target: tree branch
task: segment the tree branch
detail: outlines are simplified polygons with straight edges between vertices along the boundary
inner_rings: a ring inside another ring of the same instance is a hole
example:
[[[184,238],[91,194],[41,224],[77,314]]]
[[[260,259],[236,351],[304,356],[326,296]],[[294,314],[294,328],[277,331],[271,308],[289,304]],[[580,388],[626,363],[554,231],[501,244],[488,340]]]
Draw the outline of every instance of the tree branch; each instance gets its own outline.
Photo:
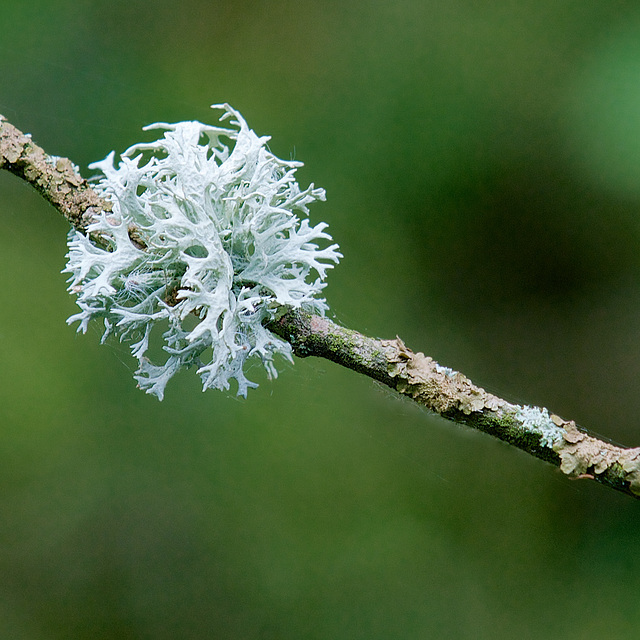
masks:
[[[558,467],[570,477],[592,479],[636,498],[640,498],[640,448],[621,448],[596,438],[583,431],[572,421],[566,421],[546,409],[512,404],[478,387],[462,374],[440,365],[428,356],[410,351],[400,339],[377,340],[340,326],[326,318],[300,311],[283,308],[267,328],[291,344],[298,357],[315,356],[325,358],[380,382],[449,420],[481,430]],[[103,211],[111,211],[111,204],[99,196],[80,175],[78,169],[67,159],[49,155],[0,115],[0,169],[6,169],[29,183],[75,227],[84,234],[93,216]],[[103,247],[100,237],[93,240]],[[130,231],[135,237],[136,229]]]
[[[46,154],[44,150],[32,141],[30,134],[24,134],[0,115],[0,169],[5,169],[29,183],[67,219],[75,228],[84,233],[92,217],[102,211],[111,211],[111,204],[96,193],[80,174],[78,168],[68,159]]]
[[[291,344],[298,357],[316,356],[325,358],[365,375],[382,383],[449,420],[472,427],[496,437],[534,456],[558,466],[568,476],[576,478],[590,478],[634,497],[640,497],[640,448],[621,448],[596,438],[579,429],[573,421],[566,421],[546,409],[512,404],[475,385],[462,374],[442,366],[422,353],[415,353],[406,347],[400,338],[393,340],[376,340],[340,326],[326,318],[295,310],[289,310],[269,325],[270,329]]]

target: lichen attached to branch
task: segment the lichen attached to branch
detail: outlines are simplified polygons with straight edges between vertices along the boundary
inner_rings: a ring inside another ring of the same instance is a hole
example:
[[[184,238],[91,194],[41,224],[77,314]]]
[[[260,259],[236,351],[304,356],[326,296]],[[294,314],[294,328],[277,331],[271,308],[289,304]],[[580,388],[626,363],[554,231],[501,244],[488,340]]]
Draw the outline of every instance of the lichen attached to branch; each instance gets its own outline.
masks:
[[[309,273],[281,251],[275,251],[284,281],[271,287],[263,278],[254,259],[261,243],[254,239],[244,257],[243,270],[232,264],[227,275],[230,283],[238,277],[236,290],[232,284],[227,292],[245,305],[245,320],[260,307],[263,312],[258,317],[266,335],[277,336],[288,344],[295,355],[323,357],[379,381],[447,419],[478,429],[559,467],[561,471],[572,478],[589,478],[639,499],[640,495],[640,448],[621,448],[595,437],[543,408],[511,404],[473,384],[465,375],[442,366],[422,353],[414,353],[399,339],[377,340],[340,326],[314,311],[324,311],[324,300],[315,297],[315,306],[300,308],[283,294],[297,277]],[[147,195],[174,189],[186,193],[173,177],[144,175],[146,166],[138,166],[139,158],[125,158],[126,170],[140,170],[140,179],[129,192],[123,183],[116,211],[112,211],[112,201],[105,199],[90,187],[70,160],[48,155],[0,115],[0,169],[8,170],[35,187],[82,235],[71,234],[83,256],[94,252],[100,259],[121,258],[123,245],[135,258],[133,267],[118,280],[119,289],[105,281],[106,294],[125,300],[117,321],[129,322],[152,297],[159,313],[172,313],[182,302],[192,300],[187,314],[202,319],[206,304],[193,302],[210,292],[192,280],[182,282],[190,267],[209,257],[208,239],[196,235],[202,242],[180,248],[173,261],[185,264],[167,280],[167,271],[161,264],[167,238],[155,221],[174,217],[152,197],[144,206],[136,202],[140,186]],[[234,157],[221,148],[206,150],[197,163],[218,162],[239,175],[236,188],[224,197],[229,214],[244,209],[241,227],[252,206],[264,203],[265,189],[250,189],[257,165],[248,161],[247,149],[243,150],[241,163],[228,162]],[[309,252],[312,265],[322,278],[326,265],[340,258],[335,245],[320,251],[309,240],[329,237],[318,228],[304,227],[305,239],[296,249]],[[283,172],[275,176],[286,191],[274,190],[271,206],[278,210],[279,197],[291,198],[292,164],[276,160]],[[229,217],[227,230],[216,228],[218,248],[231,237],[231,247],[240,242],[239,227]],[[181,215],[197,227],[203,220],[194,217],[193,198],[186,197],[179,206]],[[293,194],[303,212],[310,196],[320,197],[320,193],[311,189]],[[317,280],[301,292],[311,301],[323,285]],[[278,230],[290,238],[297,238],[302,227],[295,224]],[[83,288],[86,274],[79,265],[71,286]],[[128,207],[142,206],[137,215],[122,215],[123,202],[129,200]],[[109,269],[105,266],[95,269],[88,281],[100,285],[100,275]],[[185,344],[173,343],[164,348],[172,355],[184,352]],[[225,332],[225,319],[212,323],[213,333]],[[267,153],[263,139],[255,139],[254,151]],[[258,298],[266,293],[274,298],[263,308]],[[274,230],[254,225],[253,233],[268,234]],[[205,134],[228,135],[230,131],[209,129]],[[197,168],[186,166],[184,180]],[[140,345],[145,345],[148,336],[143,330]],[[103,165],[103,170],[118,172],[116,167]],[[225,221],[210,219],[214,227]],[[215,282],[221,271],[212,269]],[[200,246],[207,250],[206,255],[198,253]],[[256,300],[247,297],[253,290]],[[321,257],[324,263],[312,264]]]
[[[310,204],[325,199],[324,190],[311,185],[302,190],[294,176],[301,162],[285,161],[274,156],[267,147],[268,137],[255,134],[239,113],[227,105],[215,105],[230,126],[209,125],[194,121],[150,125],[144,129],[160,131],[157,140],[131,146],[117,162],[112,151],[106,159],[90,166],[103,174],[95,187],[112,205],[112,212],[97,214],[87,230],[102,239],[107,247],[98,249],[89,237],[75,230],[70,234],[67,272],[71,274],[69,291],[77,296],[79,312],[70,318],[85,333],[90,322],[98,319],[105,325],[103,340],[112,335],[129,344],[139,366],[134,376],[140,388],[162,399],[167,382],[181,369],[195,366],[204,388],[230,389],[230,380],[235,380],[239,396],[258,385],[246,377],[246,364],[260,359],[270,377],[276,377],[275,356],[291,359],[291,346],[263,327],[283,305],[323,313],[328,307],[322,295],[327,272],[341,256],[322,222],[312,226],[307,218]],[[149,345],[161,340],[165,352],[153,353]]]

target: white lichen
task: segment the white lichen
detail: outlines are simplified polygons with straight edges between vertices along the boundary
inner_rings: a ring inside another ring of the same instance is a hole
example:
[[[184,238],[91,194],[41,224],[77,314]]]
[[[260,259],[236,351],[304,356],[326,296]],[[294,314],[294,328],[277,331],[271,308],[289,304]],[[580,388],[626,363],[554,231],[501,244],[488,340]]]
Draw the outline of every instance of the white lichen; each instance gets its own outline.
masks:
[[[68,290],[76,295],[80,311],[67,320],[80,323],[78,330],[85,333],[91,319],[104,320],[103,342],[110,334],[128,343],[139,364],[135,377],[140,387],[162,399],[167,381],[182,368],[196,365],[204,388],[229,389],[231,379],[236,379],[239,396],[257,385],[247,379],[244,368],[248,358],[259,357],[271,378],[277,375],[273,360],[277,353],[291,360],[291,347],[263,326],[284,305],[323,314],[328,307],[321,296],[326,272],[341,257],[336,244],[320,248],[317,242],[331,240],[324,222],[311,227],[306,217],[310,203],[325,199],[325,191],[312,185],[302,191],[293,176],[301,163],[279,160],[265,147],[269,137],[258,137],[248,126],[239,113],[227,105],[213,105],[224,112],[220,120],[230,119],[231,128],[191,122],[153,124],[144,129],[165,132],[159,140],[130,146],[116,166],[113,151],[105,160],[90,165],[103,173],[95,189],[113,203],[113,211],[100,214],[88,228],[86,236],[74,230],[70,233],[67,272],[71,274]],[[161,334],[161,350],[154,347],[156,334]],[[100,238],[101,246],[89,239]]]
[[[566,430],[554,423],[547,409],[525,405],[518,408],[514,415],[515,419],[519,421],[525,431],[539,434],[541,436],[540,445],[547,447],[552,448],[554,444],[561,440]]]
[[[434,362],[433,364],[435,371],[444,375],[448,378],[454,378],[458,372],[453,369],[449,367],[444,366]]]

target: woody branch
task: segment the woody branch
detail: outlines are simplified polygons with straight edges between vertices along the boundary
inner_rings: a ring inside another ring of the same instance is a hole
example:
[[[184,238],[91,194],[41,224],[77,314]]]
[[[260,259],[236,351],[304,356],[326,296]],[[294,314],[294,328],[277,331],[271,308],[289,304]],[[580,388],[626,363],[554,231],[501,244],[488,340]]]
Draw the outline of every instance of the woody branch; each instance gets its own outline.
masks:
[[[543,408],[512,404],[478,387],[462,374],[440,365],[422,353],[414,353],[398,338],[391,340],[374,339],[338,325],[327,318],[297,310],[282,308],[276,318],[267,325],[270,330],[291,344],[296,355],[322,357],[383,383],[448,420],[478,429],[558,467],[569,477],[591,479],[636,498],[640,498],[640,448],[622,448],[596,438],[582,430],[572,421],[567,421]],[[93,217],[102,211],[111,211],[111,204],[94,191],[70,160],[49,155],[32,141],[31,136],[20,131],[0,115],[0,166],[30,184],[80,232],[85,233]],[[100,237],[91,238],[97,245],[102,245]],[[135,228],[129,231],[135,238]]]

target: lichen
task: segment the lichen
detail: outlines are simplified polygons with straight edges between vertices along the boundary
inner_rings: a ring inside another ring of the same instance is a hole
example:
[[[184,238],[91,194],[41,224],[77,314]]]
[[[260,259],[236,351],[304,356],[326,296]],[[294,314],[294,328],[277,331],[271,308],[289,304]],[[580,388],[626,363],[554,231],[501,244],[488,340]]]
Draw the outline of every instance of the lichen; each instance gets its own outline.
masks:
[[[68,290],[76,295],[80,312],[68,319],[85,332],[91,320],[102,319],[105,328],[103,341],[111,334],[128,343],[139,365],[135,377],[140,387],[162,399],[167,381],[181,368],[196,365],[204,388],[228,389],[231,378],[236,380],[240,396],[256,385],[245,377],[245,362],[253,356],[261,360],[270,377],[275,377],[274,355],[291,358],[291,346],[264,327],[285,306],[322,314],[328,308],[321,294],[327,270],[341,257],[336,244],[320,248],[318,242],[330,241],[325,222],[312,227],[306,218],[309,204],[326,198],[324,190],[310,186],[302,191],[293,176],[301,163],[279,160],[266,147],[269,138],[256,136],[238,112],[227,105],[215,105],[224,112],[220,120],[231,119],[231,127],[211,126],[196,122],[149,125],[145,130],[160,130],[164,134],[154,142],[136,144],[123,153],[116,166],[113,151],[106,159],[91,166],[103,173],[95,189],[112,204],[112,211],[101,212],[87,228],[87,235],[74,230],[70,233],[67,272],[71,274]],[[159,362],[151,362],[150,339],[161,330],[165,357]]]
[[[396,387],[399,392],[409,396],[439,414],[446,414],[452,411],[458,411],[468,416],[485,410],[494,411],[506,409],[509,404],[472,383],[466,376],[447,367],[443,367],[429,357],[420,352],[415,354],[405,346],[401,338],[390,341],[382,341],[382,344],[389,348],[387,359],[389,363],[388,374],[396,380]]]
[[[554,451],[559,455],[561,462],[560,468],[562,472],[572,477],[588,477],[592,478],[606,474],[614,476],[620,476],[624,482],[628,482],[631,492],[640,496],[640,448],[625,449],[592,437],[578,429],[574,422],[564,422],[564,435],[553,444]]]
[[[554,443],[561,439],[564,433],[564,429],[553,421],[552,417],[547,409],[525,405],[517,408],[514,414],[514,418],[519,422],[525,431],[532,432],[540,435],[540,439],[539,444],[544,447],[553,447]]]

